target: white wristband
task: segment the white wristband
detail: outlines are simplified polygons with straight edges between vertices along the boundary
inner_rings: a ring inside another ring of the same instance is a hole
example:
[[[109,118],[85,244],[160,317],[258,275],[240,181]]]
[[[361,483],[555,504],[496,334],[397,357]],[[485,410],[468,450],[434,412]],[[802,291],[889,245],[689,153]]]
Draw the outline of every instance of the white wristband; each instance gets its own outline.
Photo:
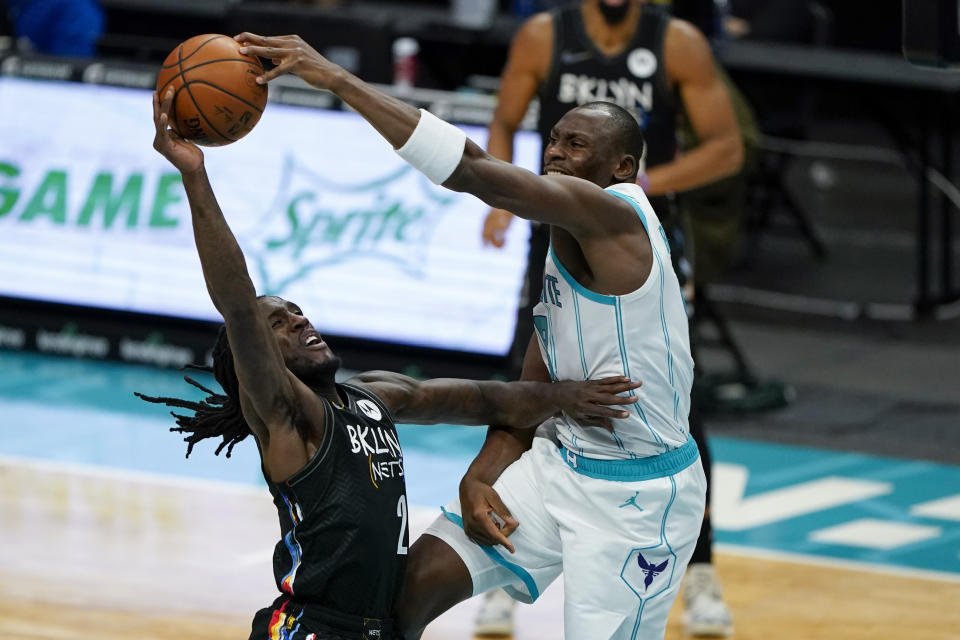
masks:
[[[420,109],[421,116],[415,129],[404,145],[396,151],[398,155],[421,172],[435,184],[440,185],[450,177],[461,161],[466,143],[466,134],[458,128],[435,116],[425,109]]]

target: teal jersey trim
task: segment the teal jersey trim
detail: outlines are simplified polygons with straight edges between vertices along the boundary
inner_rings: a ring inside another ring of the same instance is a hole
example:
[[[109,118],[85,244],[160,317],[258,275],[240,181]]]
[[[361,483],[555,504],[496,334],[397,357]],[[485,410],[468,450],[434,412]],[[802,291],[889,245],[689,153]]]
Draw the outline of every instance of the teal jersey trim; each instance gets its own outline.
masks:
[[[578,295],[576,291],[573,292],[573,297],[576,325],[581,364],[584,380],[588,380],[588,368],[586,363],[584,346],[579,304],[578,299]]]
[[[679,401],[679,394],[676,388],[674,369],[674,360],[671,347],[669,333],[665,317],[664,298],[664,284],[665,278],[664,269],[658,253],[654,251],[660,274],[660,313],[662,330],[667,353],[667,364],[669,376],[669,382],[674,393],[674,407],[675,405],[674,417],[675,421],[678,418],[677,409]]]
[[[689,435],[687,441],[680,447],[656,456],[642,458],[618,460],[604,460],[584,457],[564,447],[560,447],[559,452],[569,467],[579,474],[596,479],[625,482],[642,481],[671,476],[687,468],[699,458],[699,452],[695,442]]]
[[[613,191],[608,191],[606,192],[625,201],[632,206],[637,213],[649,237],[649,233],[650,233],[646,218],[639,204],[632,198],[619,192]]]
[[[485,545],[478,545],[493,561],[509,570],[519,578],[525,585],[532,602],[536,600],[539,596],[539,591],[535,581],[531,575],[523,568],[516,564],[510,562],[501,556],[493,547]],[[447,519],[462,529],[464,528],[463,522],[461,517],[455,513],[448,512],[445,508],[441,507],[442,512]]]
[[[558,380],[550,347],[551,342],[550,338],[549,323],[547,316],[539,315],[533,315],[532,318],[535,329],[539,337],[539,340],[545,354],[546,363],[551,380],[556,381]]]
[[[584,297],[598,303],[609,305],[614,305],[616,297],[598,293],[591,291],[576,281],[559,260],[555,253],[551,242],[550,249],[550,254],[552,259],[558,270],[564,279],[575,291]]]
[[[666,545],[671,554],[675,554],[666,536],[666,523],[669,512],[676,498],[677,490],[675,479],[671,477],[670,479],[672,490],[670,499],[663,515],[661,527],[661,543]],[[688,442],[693,442],[692,439],[688,439]]]
[[[671,496],[663,514],[660,537],[660,543],[665,545],[673,560],[671,564],[669,581],[665,587],[659,592],[652,597],[654,597],[667,590],[672,585],[675,573],[677,556],[669,542],[666,535],[666,523],[669,512],[675,500],[677,492],[677,488],[675,479],[671,475],[670,479],[671,485]],[[636,640],[639,631],[645,604],[650,598],[641,598],[641,602],[631,636],[631,640]]]
[[[617,298],[615,306],[615,316],[618,340],[618,344],[625,376],[632,379],[623,326],[623,322],[621,302]],[[668,447],[658,433],[649,425],[642,408],[641,404],[639,400],[632,406],[656,442],[664,448],[665,453]],[[637,395],[633,391],[630,395]],[[637,457],[632,454],[631,457]]]
[[[552,320],[553,310],[548,305],[547,310],[547,321],[548,329],[547,333],[549,341],[549,351],[555,376],[559,370],[559,363],[557,354],[556,339],[555,333],[552,329]],[[555,381],[559,380],[559,377],[555,379]]]
[[[659,254],[653,245],[651,237],[651,249],[657,263],[660,275],[660,311],[662,327],[667,350],[667,364],[670,384],[674,391],[675,403],[674,420],[678,418],[679,395],[675,387],[673,358],[668,331],[665,318],[663,289],[664,285],[664,268]],[[637,212],[645,229],[650,238],[650,232],[645,215],[637,202],[624,194],[610,190],[611,194],[629,203]],[[663,239],[668,252],[670,252],[669,243],[661,225],[658,230]]]

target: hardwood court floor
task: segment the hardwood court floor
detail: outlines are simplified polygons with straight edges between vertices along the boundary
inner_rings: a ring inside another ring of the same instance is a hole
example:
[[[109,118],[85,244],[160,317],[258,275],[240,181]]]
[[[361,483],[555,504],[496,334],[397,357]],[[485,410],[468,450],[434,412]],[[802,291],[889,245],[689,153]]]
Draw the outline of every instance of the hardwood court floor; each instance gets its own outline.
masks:
[[[278,527],[268,493],[235,486],[0,460],[0,640],[246,639],[253,611],[271,602],[275,594],[269,563]],[[917,640],[960,640],[960,580],[954,581],[749,556],[738,553],[719,553],[717,563],[735,619],[738,640],[881,640],[889,638]],[[554,584],[533,607],[518,607],[517,640],[553,640],[562,637],[560,607],[562,588]],[[427,631],[426,640],[467,640],[476,601],[470,601],[447,613]],[[672,613],[667,638],[682,639],[679,605]],[[429,521],[430,513],[420,512],[411,524],[417,532]]]

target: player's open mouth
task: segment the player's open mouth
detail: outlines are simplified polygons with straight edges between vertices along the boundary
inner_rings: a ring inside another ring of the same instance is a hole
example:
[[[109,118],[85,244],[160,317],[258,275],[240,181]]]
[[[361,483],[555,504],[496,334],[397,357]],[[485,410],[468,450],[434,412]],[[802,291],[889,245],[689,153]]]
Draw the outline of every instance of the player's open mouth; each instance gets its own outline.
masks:
[[[545,171],[546,175],[570,175],[569,173],[555,169],[549,169]]]
[[[314,333],[310,333],[303,341],[303,345],[308,348],[319,349],[325,347],[326,343],[322,340],[320,336]]]

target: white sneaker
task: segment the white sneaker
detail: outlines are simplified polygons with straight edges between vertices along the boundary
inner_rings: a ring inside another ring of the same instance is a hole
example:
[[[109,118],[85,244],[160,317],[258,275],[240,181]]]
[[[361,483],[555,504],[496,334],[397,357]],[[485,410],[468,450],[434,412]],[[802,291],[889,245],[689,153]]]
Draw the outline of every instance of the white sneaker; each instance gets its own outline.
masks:
[[[716,577],[713,566],[707,563],[696,563],[688,566],[683,587],[683,594],[685,606],[685,621],[687,634],[699,637],[729,637],[733,630],[731,613],[723,599],[721,586]]]
[[[496,589],[485,594],[476,618],[474,632],[475,636],[498,637],[508,637],[513,635],[514,600],[502,589]]]

